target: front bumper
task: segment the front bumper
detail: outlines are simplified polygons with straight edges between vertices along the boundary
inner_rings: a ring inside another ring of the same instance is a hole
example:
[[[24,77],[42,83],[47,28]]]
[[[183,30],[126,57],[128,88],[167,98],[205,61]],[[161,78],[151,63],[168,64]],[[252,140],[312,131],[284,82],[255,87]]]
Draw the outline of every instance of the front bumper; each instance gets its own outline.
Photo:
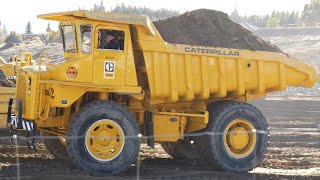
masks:
[[[36,123],[35,123],[32,121],[26,120],[22,118],[22,107],[23,105],[21,100],[13,98],[10,98],[8,106],[8,110],[7,123],[10,124],[10,127],[16,129],[23,129],[28,131],[35,132],[36,130]],[[18,112],[18,114],[13,114],[12,112],[12,108],[16,109]],[[15,102],[15,106],[13,106],[13,102]]]

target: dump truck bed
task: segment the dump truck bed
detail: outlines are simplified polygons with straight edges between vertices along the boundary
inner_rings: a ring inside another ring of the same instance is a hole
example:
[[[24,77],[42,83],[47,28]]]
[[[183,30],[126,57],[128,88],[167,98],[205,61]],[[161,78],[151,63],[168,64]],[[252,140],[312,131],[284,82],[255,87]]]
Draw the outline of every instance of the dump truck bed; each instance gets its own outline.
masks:
[[[223,99],[227,97],[234,97],[248,95],[253,95],[251,99],[272,92],[285,90],[287,86],[313,87],[317,79],[317,75],[314,68],[282,53],[233,49],[228,49],[212,47],[205,47],[166,43],[148,17],[139,15],[130,15],[110,13],[98,13],[90,11],[71,11],[69,12],[56,13],[41,15],[37,17],[49,20],[60,20],[71,18],[77,19],[82,18],[90,19],[95,21],[113,23],[126,24],[130,25],[130,29],[132,41],[139,84],[146,92],[153,103],[159,103],[187,101],[206,99]],[[249,41],[248,45],[252,46]]]
[[[167,43],[165,48],[158,50],[154,48],[146,46],[142,46],[144,59],[148,78],[150,95],[151,99],[162,103],[167,102],[190,101],[198,99],[220,99],[230,97],[242,96],[246,94],[263,94],[278,91],[286,90],[286,86],[312,87],[317,80],[317,75],[314,68],[291,57],[285,54],[280,53],[257,51],[208,47],[202,47]]]

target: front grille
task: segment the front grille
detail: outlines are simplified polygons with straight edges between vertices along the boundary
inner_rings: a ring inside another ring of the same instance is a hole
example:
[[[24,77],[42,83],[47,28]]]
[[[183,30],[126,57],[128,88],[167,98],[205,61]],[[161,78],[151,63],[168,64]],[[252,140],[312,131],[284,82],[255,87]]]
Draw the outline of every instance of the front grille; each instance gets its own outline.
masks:
[[[23,74],[18,74],[17,80],[17,84],[16,88],[17,86],[16,98],[20,99],[22,103],[22,114],[25,114],[26,99],[27,91],[27,83],[26,76]]]

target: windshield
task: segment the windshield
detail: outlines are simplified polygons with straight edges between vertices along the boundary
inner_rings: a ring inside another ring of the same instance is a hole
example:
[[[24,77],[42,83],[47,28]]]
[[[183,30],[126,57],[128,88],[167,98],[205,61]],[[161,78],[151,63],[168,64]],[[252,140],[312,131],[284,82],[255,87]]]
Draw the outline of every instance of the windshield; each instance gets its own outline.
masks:
[[[76,37],[75,26],[69,25],[64,25],[66,26],[62,26],[62,30],[63,40],[64,51],[67,52],[76,53],[77,46],[76,43]]]
[[[81,37],[80,35],[81,39],[81,47],[82,53],[86,54],[90,54],[91,53],[92,35],[91,30],[91,26],[89,25],[81,25],[80,27]]]

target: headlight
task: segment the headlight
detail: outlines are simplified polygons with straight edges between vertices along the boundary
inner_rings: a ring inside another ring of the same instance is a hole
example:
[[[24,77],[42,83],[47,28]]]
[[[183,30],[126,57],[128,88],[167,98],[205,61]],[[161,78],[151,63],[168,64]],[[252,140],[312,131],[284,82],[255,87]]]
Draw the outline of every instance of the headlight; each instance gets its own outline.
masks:
[[[31,94],[31,90],[29,88],[28,92],[29,96]]]
[[[28,78],[28,85],[31,85],[31,78]]]

